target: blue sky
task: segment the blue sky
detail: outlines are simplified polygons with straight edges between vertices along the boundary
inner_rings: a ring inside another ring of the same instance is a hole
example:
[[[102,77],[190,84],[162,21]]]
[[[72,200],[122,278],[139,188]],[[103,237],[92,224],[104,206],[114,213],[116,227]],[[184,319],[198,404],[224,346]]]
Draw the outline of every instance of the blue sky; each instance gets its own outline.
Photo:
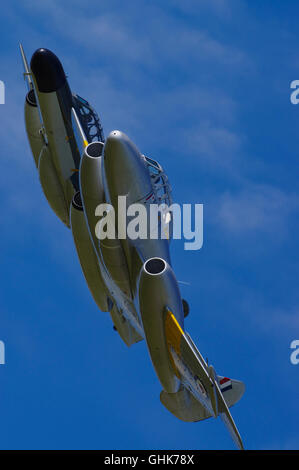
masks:
[[[176,203],[204,203],[204,247],[196,252],[184,251],[182,241],[172,243],[172,261],[178,279],[192,285],[182,285],[182,293],[192,308],[185,326],[204,355],[220,374],[243,380],[246,385],[245,395],[232,411],[247,449],[299,449],[298,412],[299,367],[290,363],[290,342],[299,338],[298,261],[298,107],[290,103],[290,82],[299,78],[297,5],[290,1],[195,0],[135,1],[44,1],[13,1],[1,6],[0,78],[6,84],[6,104],[0,106],[0,130],[2,170],[0,176],[2,208],[1,241],[0,340],[5,342],[6,364],[0,366],[0,449],[233,449],[234,445],[220,420],[189,424],[178,421],[159,403],[160,388],[143,341],[128,349],[113,330],[109,315],[98,311],[84,281],[70,233],[51,211],[42,193],[24,129],[23,110],[25,93],[18,44],[21,40],[29,59],[38,47],[48,47],[59,56],[68,75],[71,88],[92,103],[101,117],[106,136],[113,128],[126,132],[143,153],[158,160],[168,172]]]

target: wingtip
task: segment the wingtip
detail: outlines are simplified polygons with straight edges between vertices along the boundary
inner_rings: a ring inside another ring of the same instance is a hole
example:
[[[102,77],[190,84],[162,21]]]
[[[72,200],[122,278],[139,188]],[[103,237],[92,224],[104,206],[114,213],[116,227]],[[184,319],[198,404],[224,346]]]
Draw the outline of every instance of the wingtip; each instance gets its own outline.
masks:
[[[24,70],[24,77],[26,80],[29,91],[30,90],[33,88],[33,85],[30,74],[30,71],[26,57],[23,47],[22,43],[20,41],[19,43],[19,47],[23,64]]]
[[[22,57],[24,54],[24,50],[23,46],[21,42],[19,42],[19,47]]]

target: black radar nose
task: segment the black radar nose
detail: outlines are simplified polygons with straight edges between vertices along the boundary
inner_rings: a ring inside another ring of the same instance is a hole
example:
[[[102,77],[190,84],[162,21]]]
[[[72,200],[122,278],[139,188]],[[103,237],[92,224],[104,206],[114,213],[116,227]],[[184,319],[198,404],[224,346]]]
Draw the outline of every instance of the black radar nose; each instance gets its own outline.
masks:
[[[61,63],[58,58],[54,53],[49,50],[44,48],[39,48],[41,49],[36,50],[31,59],[31,64],[30,62],[31,70],[37,83],[38,89],[41,92],[52,92],[57,90],[63,86],[66,81],[66,77]]]

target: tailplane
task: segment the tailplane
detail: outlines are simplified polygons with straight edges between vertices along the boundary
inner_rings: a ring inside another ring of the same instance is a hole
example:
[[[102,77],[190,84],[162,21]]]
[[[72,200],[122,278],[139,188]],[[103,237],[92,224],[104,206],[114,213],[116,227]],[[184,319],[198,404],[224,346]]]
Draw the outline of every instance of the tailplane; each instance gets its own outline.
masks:
[[[200,403],[184,385],[182,385],[177,393],[168,393],[163,390],[160,395],[160,401],[168,410],[180,420],[188,422],[197,422],[209,418],[213,415],[207,411],[205,407]],[[225,377],[218,376],[219,387],[224,398],[227,406],[229,408],[239,401],[244,393],[245,389],[245,386],[243,382]]]
[[[217,375],[213,366],[208,364],[204,359],[188,333],[184,332],[170,309],[166,308],[165,323],[165,333],[170,359],[174,370],[181,383],[180,389],[175,394],[170,394],[163,391],[160,396],[160,400],[165,407],[178,418],[185,421],[199,421],[212,416],[217,418],[219,415],[226,425],[232,437],[238,448],[243,449],[243,444],[239,433],[230,412],[229,408],[239,401],[243,394],[245,389],[244,384],[240,381]]]

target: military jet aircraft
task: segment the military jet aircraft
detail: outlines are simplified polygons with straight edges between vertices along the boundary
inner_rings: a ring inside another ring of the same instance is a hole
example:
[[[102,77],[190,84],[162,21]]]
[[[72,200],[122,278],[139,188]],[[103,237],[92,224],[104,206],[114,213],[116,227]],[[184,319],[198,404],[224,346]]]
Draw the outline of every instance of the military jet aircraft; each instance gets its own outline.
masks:
[[[42,189],[52,209],[67,227],[71,229],[78,256],[87,283],[93,297],[100,310],[110,313],[115,328],[124,342],[129,346],[145,338],[152,363],[162,387],[160,398],[163,405],[180,420],[192,422],[220,416],[226,425],[238,448],[243,449],[242,440],[229,410],[242,396],[245,388],[243,382],[217,375],[214,368],[205,361],[184,327],[184,318],[189,312],[188,303],[181,298],[179,285],[171,265],[169,246],[171,236],[154,238],[132,239],[127,237],[101,238],[97,236],[96,227],[99,222],[97,207],[101,204],[109,204],[117,216],[114,220],[116,233],[120,233],[121,210],[118,203],[120,196],[125,196],[125,209],[136,202],[143,205],[147,211],[152,203],[171,203],[171,191],[167,176],[158,162],[142,154],[128,137],[120,131],[112,131],[105,140],[99,117],[87,101],[71,91],[61,62],[53,52],[43,48],[36,50],[31,59],[29,68],[22,45],[20,46],[28,89],[25,101],[25,125],[31,149],[38,172]]]

